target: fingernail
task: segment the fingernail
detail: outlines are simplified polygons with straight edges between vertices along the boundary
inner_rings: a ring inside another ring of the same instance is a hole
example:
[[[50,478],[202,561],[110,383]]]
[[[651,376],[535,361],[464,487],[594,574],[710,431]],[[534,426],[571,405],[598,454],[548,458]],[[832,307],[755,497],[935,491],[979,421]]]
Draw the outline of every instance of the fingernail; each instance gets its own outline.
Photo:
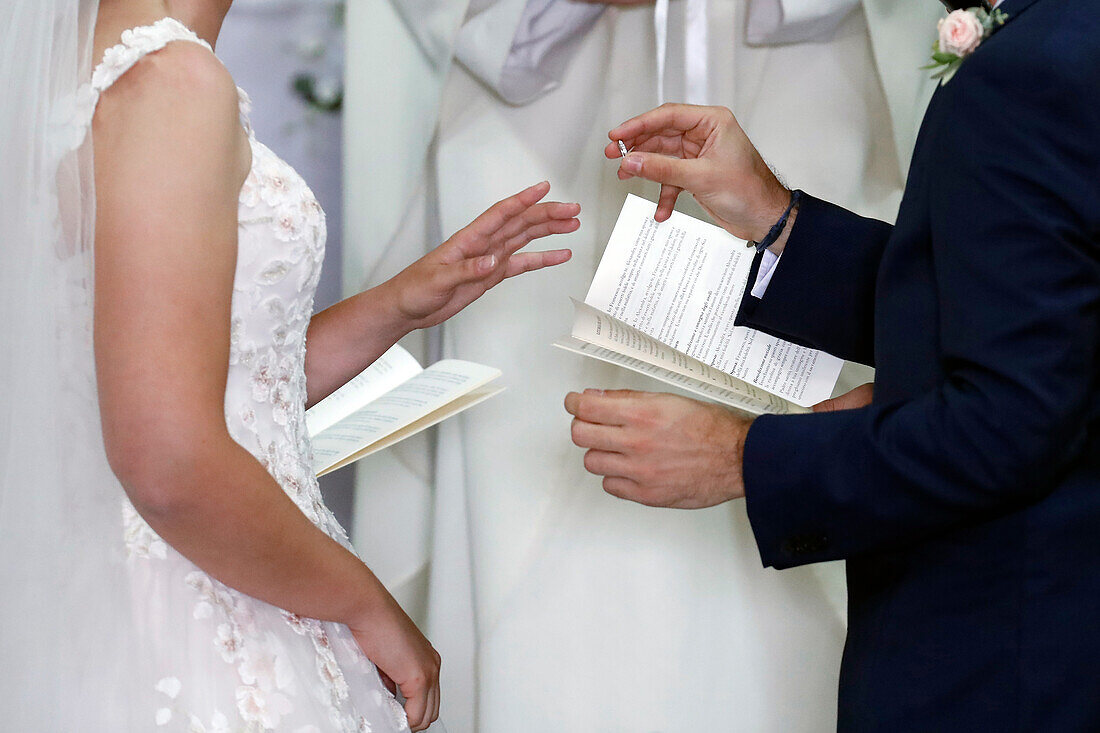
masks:
[[[478,266],[481,271],[490,271],[496,266],[496,255],[488,255],[480,258]]]
[[[621,166],[624,171],[633,174],[639,174],[642,169],[642,159],[640,155],[630,154],[624,158]]]

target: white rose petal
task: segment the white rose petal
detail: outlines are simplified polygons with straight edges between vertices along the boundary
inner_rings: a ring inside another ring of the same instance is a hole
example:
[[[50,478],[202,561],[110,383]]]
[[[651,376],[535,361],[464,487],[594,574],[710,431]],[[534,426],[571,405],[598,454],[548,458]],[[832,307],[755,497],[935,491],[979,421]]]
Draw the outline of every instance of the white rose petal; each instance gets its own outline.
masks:
[[[159,726],[164,726],[172,719],[172,711],[168,708],[161,708],[156,711],[156,724]]]

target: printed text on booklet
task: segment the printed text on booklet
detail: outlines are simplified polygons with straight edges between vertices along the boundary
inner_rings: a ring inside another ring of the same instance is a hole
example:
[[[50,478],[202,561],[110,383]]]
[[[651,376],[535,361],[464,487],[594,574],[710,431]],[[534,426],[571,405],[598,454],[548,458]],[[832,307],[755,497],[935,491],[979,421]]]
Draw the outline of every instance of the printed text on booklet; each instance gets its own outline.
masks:
[[[556,341],[557,346],[637,371],[752,414],[801,412],[830,397],[844,361],[823,352],[796,345],[751,329],[733,325],[747,282],[754,250],[722,229],[677,211],[663,224],[653,220],[656,204],[632,195],[627,197],[584,303],[575,303],[575,318],[571,336]]]

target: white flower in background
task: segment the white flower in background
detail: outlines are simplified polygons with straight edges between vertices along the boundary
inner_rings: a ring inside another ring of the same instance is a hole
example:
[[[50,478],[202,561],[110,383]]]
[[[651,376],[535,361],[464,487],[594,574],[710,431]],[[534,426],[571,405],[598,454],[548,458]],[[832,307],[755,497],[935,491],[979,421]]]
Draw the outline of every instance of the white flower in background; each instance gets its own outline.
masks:
[[[343,88],[339,79],[332,77],[322,77],[315,82],[313,89],[314,96],[317,102],[324,106],[329,106],[333,105],[340,100],[343,94]]]
[[[326,50],[327,45],[325,39],[319,34],[315,34],[306,37],[299,41],[297,48],[297,52],[300,57],[306,60],[312,60],[317,59],[323,56]]]
[[[170,722],[172,715],[172,710],[168,708],[161,708],[156,711],[155,717],[155,721],[158,726],[163,726]]]

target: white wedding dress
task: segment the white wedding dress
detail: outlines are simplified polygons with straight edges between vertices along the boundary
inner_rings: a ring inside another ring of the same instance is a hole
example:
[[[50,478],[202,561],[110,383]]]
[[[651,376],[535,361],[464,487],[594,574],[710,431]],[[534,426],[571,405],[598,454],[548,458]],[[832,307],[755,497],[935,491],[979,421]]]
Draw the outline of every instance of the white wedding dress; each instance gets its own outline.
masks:
[[[325,731],[386,733],[409,730],[402,707],[384,687],[377,672],[345,626],[296,616],[217,582],[161,540],[122,497],[123,533],[117,544],[127,552],[135,622],[148,656],[148,686],[119,692],[122,703],[147,712],[148,729],[215,733],[273,730],[306,733]],[[247,119],[249,100],[240,90],[241,121],[251,143],[252,165],[239,197],[238,252],[232,299],[231,347],[224,413],[231,436],[257,458],[307,517],[334,540],[351,549],[346,534],[323,503],[312,466],[311,448],[305,425],[305,340],[324,252],[326,232],[324,214],[309,188],[293,169],[257,140]],[[144,57],[177,40],[211,47],[178,21],[167,17],[152,25],[128,30],[94,70],[86,95],[88,121],[100,94]]]

